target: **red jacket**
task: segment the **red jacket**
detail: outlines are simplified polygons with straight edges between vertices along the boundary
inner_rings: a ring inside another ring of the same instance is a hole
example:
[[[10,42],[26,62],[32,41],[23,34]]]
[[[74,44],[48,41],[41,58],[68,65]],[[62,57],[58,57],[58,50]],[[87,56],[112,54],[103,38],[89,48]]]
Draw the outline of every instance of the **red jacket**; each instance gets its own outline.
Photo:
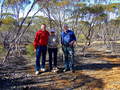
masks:
[[[46,29],[46,31],[38,30],[40,31],[37,31],[35,36],[34,43],[33,44],[35,49],[38,45],[43,46],[47,46],[48,42],[49,33]]]

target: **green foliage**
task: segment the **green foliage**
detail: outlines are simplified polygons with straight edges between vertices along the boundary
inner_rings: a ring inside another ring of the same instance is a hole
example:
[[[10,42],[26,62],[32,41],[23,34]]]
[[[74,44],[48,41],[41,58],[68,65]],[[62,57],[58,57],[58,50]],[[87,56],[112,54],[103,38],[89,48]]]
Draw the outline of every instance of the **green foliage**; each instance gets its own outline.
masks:
[[[15,14],[11,13],[2,13],[3,16],[13,16]]]
[[[13,18],[9,16],[4,19],[2,21],[3,24],[13,24],[16,20]]]
[[[89,26],[91,24],[87,21],[80,21],[81,26],[82,25]]]
[[[104,13],[94,18],[94,20],[99,21],[103,21],[107,19],[107,14],[104,14]]]
[[[119,26],[120,24],[120,20],[118,19],[113,19],[115,20],[111,20],[110,23],[115,26]]]
[[[30,56],[34,56],[35,55],[34,48],[32,44],[30,44],[26,46],[26,50],[28,55]]]
[[[114,3],[112,4],[106,5],[105,7],[106,11],[113,12],[114,12],[116,7],[117,8],[119,9],[120,7],[120,3]]]
[[[3,46],[1,44],[0,46],[0,54],[4,53],[5,50]]]
[[[5,31],[12,30],[13,29],[13,25],[6,25],[2,24],[0,27],[0,31]]]
[[[26,3],[30,2],[30,0],[5,0],[5,5],[14,5],[18,3],[24,3],[22,2]]]
[[[80,9],[81,13],[86,13],[99,14],[104,12],[104,7],[101,5],[96,5],[89,7],[90,6],[86,6]]]
[[[0,31],[4,31],[11,30],[14,28],[14,23],[15,25],[16,21],[13,17],[9,16],[5,18],[0,20],[2,22],[0,27]]]
[[[93,6],[88,8],[88,10],[90,13],[97,14],[105,12],[104,11],[104,9],[102,5],[95,5]]]
[[[80,4],[76,4],[75,6],[80,7],[85,7],[87,5],[84,3],[78,3]]]
[[[80,43],[84,43],[86,40],[86,38],[84,34],[80,34],[78,38],[78,40]]]
[[[62,1],[54,3],[56,4],[56,6],[60,6],[61,7],[69,4],[70,2],[66,0],[67,1]]]
[[[81,7],[80,12],[84,14],[88,13],[88,10],[91,8],[87,6],[82,8]]]
[[[48,18],[43,16],[36,16],[34,20],[32,21],[34,24],[34,31],[36,29],[37,30],[41,28],[41,24],[44,23],[48,26],[46,27],[49,27],[49,22],[50,22]],[[54,27],[54,22],[52,20],[51,22]],[[56,20],[56,22],[57,22],[57,21]]]

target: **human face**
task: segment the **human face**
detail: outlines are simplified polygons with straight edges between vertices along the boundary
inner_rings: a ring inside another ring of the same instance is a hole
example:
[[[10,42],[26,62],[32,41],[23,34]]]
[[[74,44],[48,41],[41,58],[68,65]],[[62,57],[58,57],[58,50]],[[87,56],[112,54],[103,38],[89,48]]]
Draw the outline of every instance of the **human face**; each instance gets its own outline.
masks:
[[[46,30],[46,25],[42,24],[44,25],[41,25],[41,29],[44,30]]]
[[[51,35],[55,35],[55,32],[51,32]]]
[[[64,31],[66,32],[68,30],[68,26],[64,26]]]

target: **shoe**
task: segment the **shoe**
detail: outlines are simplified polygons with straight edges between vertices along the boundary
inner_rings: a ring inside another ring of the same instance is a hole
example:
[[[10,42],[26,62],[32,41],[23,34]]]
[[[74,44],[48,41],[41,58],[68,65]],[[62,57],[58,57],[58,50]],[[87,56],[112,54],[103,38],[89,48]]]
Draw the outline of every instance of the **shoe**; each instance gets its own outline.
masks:
[[[75,73],[75,70],[71,69],[70,70],[71,73]]]
[[[52,72],[57,72],[54,70],[52,70]]]
[[[57,72],[59,69],[56,67],[53,69]]]
[[[68,70],[69,69],[64,69],[63,72],[67,72]]]
[[[56,67],[54,68],[53,68],[52,72],[57,72],[58,70],[58,68]]]
[[[39,73],[39,71],[36,71],[35,74],[38,75]]]
[[[45,68],[41,68],[41,71],[44,72],[46,71]]]
[[[75,73],[75,70],[71,70],[71,73]]]

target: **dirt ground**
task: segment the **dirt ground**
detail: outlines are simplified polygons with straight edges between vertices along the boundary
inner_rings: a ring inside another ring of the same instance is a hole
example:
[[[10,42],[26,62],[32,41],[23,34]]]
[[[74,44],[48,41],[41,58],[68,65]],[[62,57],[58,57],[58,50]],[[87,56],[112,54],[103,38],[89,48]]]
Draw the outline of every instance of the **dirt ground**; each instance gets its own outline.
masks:
[[[75,73],[71,73],[70,71],[63,73],[62,70],[63,66],[63,62],[60,57],[60,59],[57,61],[59,62],[58,65],[60,69],[61,70],[57,73],[49,72],[47,71],[38,75],[35,75],[34,72],[34,66],[35,58],[30,58],[25,56],[17,57],[12,57],[3,65],[2,63],[0,66],[0,90],[120,90],[120,54],[113,55],[113,54],[109,52],[109,53],[104,50],[94,49],[95,48],[91,48],[87,50],[86,56],[84,56],[80,53],[79,49],[76,50],[75,59],[76,70]],[[48,66],[45,67],[48,68]]]

